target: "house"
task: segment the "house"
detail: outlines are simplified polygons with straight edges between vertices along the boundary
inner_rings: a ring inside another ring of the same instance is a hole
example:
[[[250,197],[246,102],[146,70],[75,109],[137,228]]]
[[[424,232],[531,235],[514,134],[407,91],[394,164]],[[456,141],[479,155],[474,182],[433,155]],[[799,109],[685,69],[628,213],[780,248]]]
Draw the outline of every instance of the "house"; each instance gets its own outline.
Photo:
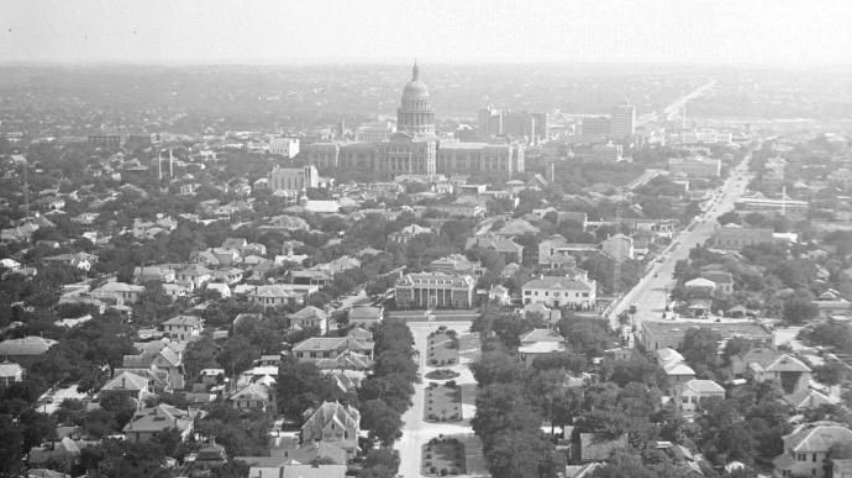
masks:
[[[816,409],[824,405],[833,406],[839,404],[839,399],[828,396],[819,391],[810,389],[802,389],[795,393],[784,396],[783,400],[797,411],[802,411]]]
[[[0,357],[13,361],[27,368],[35,362],[52,347],[58,343],[58,341],[34,336],[29,336],[24,338],[14,339],[8,339],[0,342]]]
[[[579,458],[581,462],[602,461],[608,460],[613,452],[617,450],[622,450],[628,447],[628,442],[626,433],[614,439],[608,438],[604,435],[600,433],[579,433]]]
[[[806,364],[791,355],[766,348],[753,348],[741,356],[731,357],[732,369],[735,375],[744,375],[752,377],[756,382],[774,381],[780,385],[786,394],[793,394],[807,389],[812,375],[811,370]]]
[[[177,271],[176,272],[176,281],[191,284],[194,289],[201,289],[205,284],[211,280],[212,276],[212,272],[201,264],[191,264]]]
[[[361,416],[359,411],[350,405],[343,405],[338,402],[324,402],[314,410],[307,410],[304,414],[307,418],[301,429],[301,443],[322,442],[334,444],[345,450],[348,457],[354,457],[359,450],[358,444]]]
[[[565,338],[553,329],[534,329],[524,334],[519,337],[520,343],[518,350],[519,356],[524,363],[528,366],[532,365],[536,358],[543,357],[556,353],[565,352]]]
[[[253,466],[249,467],[249,473],[248,478],[346,478],[347,465],[331,464],[303,464],[297,461],[291,460],[289,462],[271,466],[267,465]]]
[[[317,292],[320,288],[315,285],[287,284],[258,285],[251,291],[247,295],[250,302],[261,305],[266,308],[280,307],[288,305],[293,306],[303,305],[309,296]]]
[[[120,282],[109,282],[93,290],[88,294],[93,297],[116,305],[123,306],[127,304],[132,304],[138,301],[140,295],[145,291],[145,287],[141,285],[133,285]]]
[[[187,315],[179,315],[163,323],[164,330],[169,337],[175,340],[182,341],[189,341],[199,336],[204,328],[204,323],[203,319],[197,316]]]
[[[211,282],[207,284],[205,291],[211,292],[209,291],[215,291],[221,299],[226,299],[231,297],[232,293],[231,289],[227,283],[221,282]]]
[[[784,453],[773,460],[776,477],[812,476],[818,478],[830,478],[825,473],[825,468],[828,452],[834,445],[852,443],[852,431],[845,424],[827,421],[819,421],[800,425],[791,433],[783,437]]]
[[[366,328],[370,328],[382,321],[384,311],[382,307],[368,306],[355,306],[348,311],[348,320],[349,324]]]
[[[485,273],[486,269],[478,262],[471,261],[461,254],[451,254],[442,258],[433,261],[427,266],[427,270],[431,272],[439,272],[449,274],[469,275],[477,278],[481,276]]]
[[[538,264],[544,266],[548,266],[553,261],[555,257],[569,255],[578,258],[583,258],[602,253],[596,244],[578,244],[570,243],[561,235],[555,234],[550,236],[539,244],[538,251]]]
[[[686,413],[692,413],[696,411],[700,402],[707,399],[716,398],[725,399],[725,389],[717,383],[711,380],[705,380],[693,379],[681,384],[675,388],[675,407],[679,410]]]
[[[541,303],[549,307],[560,308],[565,307],[582,310],[593,310],[596,305],[596,282],[580,276],[572,277],[543,277],[529,281],[522,288],[523,304]]]
[[[182,297],[188,297],[192,295],[193,289],[191,285],[187,285],[171,283],[165,283],[161,285],[165,295],[169,296],[171,300],[175,300]]]
[[[313,306],[307,306],[288,316],[290,323],[290,329],[299,330],[303,330],[311,328],[315,328],[319,329],[321,335],[325,335],[328,331],[328,315],[322,310]]]
[[[612,257],[618,261],[631,260],[635,258],[634,240],[630,237],[623,234],[616,234],[601,242],[601,249]]]
[[[152,345],[142,350],[137,355],[123,355],[122,366],[114,371],[117,374],[123,371],[128,371],[143,377],[155,378],[161,385],[166,390],[181,390],[185,387],[184,376],[184,368],[182,352],[176,350],[174,345],[168,346],[163,342],[154,342]]]
[[[298,284],[324,286],[330,284],[334,278],[331,272],[324,270],[292,270],[289,272],[290,280],[293,284]]]
[[[504,259],[505,263],[522,262],[524,247],[516,243],[510,238],[491,235],[485,235],[483,236],[475,236],[467,239],[466,243],[465,250],[480,249],[495,251]]]
[[[186,411],[167,404],[162,403],[156,406],[138,409],[122,430],[127,441],[134,443],[151,441],[159,433],[171,430],[176,430],[183,441],[192,433],[194,420],[198,412],[192,410]]]
[[[293,347],[292,352],[293,356],[300,360],[311,361],[315,362],[324,359],[335,359],[342,354],[349,352],[365,355],[372,358],[373,346],[372,341],[367,340],[354,336],[350,335],[343,337],[312,337],[300,342]]]
[[[690,296],[695,297],[699,296],[704,297],[712,297],[717,287],[714,281],[701,277],[685,282],[684,286],[690,295]]]
[[[14,383],[22,381],[24,376],[24,369],[19,364],[6,360],[0,364],[0,389],[5,388]]]
[[[241,410],[259,410],[264,411],[271,410],[275,410],[275,395],[274,386],[270,386],[261,380],[258,380],[247,385],[229,396],[228,400],[234,408]]]
[[[416,237],[420,235],[430,234],[433,233],[432,229],[415,224],[412,224],[399,231],[393,233],[389,236],[389,240],[394,243],[401,244],[406,244]]]
[[[125,371],[120,373],[104,385],[99,392],[99,398],[102,400],[108,397],[119,395],[134,399],[141,404],[148,397],[154,395],[154,385],[152,380],[134,373]]]
[[[176,279],[176,274],[174,270],[169,267],[163,266],[145,266],[141,267],[135,267],[133,273],[134,283],[141,284],[152,281],[159,282],[166,284],[174,282]]]
[[[719,271],[701,272],[701,278],[711,281],[715,284],[715,291],[725,294],[733,294],[734,281],[731,272]]]
[[[46,264],[56,264],[75,268],[87,272],[98,262],[98,257],[94,255],[82,252],[71,254],[62,254],[45,257],[41,260]]]
[[[68,436],[65,436],[58,440],[46,444],[42,446],[38,446],[31,448],[27,455],[27,465],[32,468],[51,467],[51,468],[64,467],[69,470],[79,460],[81,453],[81,448],[86,446],[87,442],[77,441]]]
[[[488,292],[488,302],[496,302],[501,305],[509,305],[513,302],[509,293],[509,289],[501,285],[494,285]]]
[[[696,373],[686,362],[683,356],[675,350],[670,348],[663,348],[655,352],[658,364],[662,367],[666,374],[669,393],[675,394],[678,388],[696,377]]]

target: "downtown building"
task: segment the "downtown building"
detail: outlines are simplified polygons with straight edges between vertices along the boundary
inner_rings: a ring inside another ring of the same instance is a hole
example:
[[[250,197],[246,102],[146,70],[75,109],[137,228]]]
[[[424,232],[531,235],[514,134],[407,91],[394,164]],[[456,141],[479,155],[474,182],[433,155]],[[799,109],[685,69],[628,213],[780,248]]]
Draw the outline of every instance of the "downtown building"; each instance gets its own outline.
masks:
[[[518,144],[462,143],[440,141],[435,134],[435,116],[428,88],[420,78],[419,68],[415,63],[412,73],[412,78],[405,86],[397,113],[397,131],[385,139],[385,132],[363,130],[361,139],[377,141],[335,142],[313,143],[302,148],[307,162],[324,172],[339,169],[375,172],[380,178],[393,178],[400,175],[418,175],[425,176],[462,174],[496,176],[508,178],[516,173],[524,171],[523,146]]]

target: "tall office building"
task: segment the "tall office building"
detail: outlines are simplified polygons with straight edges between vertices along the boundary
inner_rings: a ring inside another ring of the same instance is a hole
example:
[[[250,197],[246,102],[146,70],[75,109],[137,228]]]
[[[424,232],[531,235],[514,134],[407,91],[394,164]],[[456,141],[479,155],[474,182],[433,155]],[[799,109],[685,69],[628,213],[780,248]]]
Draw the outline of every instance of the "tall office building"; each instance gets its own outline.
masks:
[[[611,120],[611,135],[618,137],[623,137],[635,135],[636,119],[636,107],[625,101],[613,109]]]

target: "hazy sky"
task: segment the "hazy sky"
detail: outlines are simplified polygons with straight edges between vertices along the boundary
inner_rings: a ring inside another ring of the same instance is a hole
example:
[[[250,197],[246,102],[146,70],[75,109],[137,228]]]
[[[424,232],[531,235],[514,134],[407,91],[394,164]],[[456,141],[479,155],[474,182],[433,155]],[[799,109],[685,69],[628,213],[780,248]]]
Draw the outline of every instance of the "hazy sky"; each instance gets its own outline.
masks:
[[[500,62],[560,61],[709,63],[852,64],[852,0],[376,0],[0,0],[0,61],[127,62],[171,62],[284,63],[291,60],[327,62],[406,62],[417,56],[421,61],[436,63],[467,61]]]

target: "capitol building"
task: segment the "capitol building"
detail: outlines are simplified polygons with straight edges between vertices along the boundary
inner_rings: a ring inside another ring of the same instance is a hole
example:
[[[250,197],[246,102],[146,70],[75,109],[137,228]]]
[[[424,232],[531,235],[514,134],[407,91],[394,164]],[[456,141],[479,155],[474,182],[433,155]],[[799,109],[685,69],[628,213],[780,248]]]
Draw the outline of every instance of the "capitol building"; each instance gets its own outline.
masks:
[[[405,85],[398,110],[396,131],[387,140],[376,142],[321,142],[308,145],[305,149],[306,160],[322,173],[342,169],[372,171],[382,178],[392,178],[399,175],[453,175],[457,174],[509,179],[514,173],[524,172],[524,149],[520,144],[501,144],[458,142],[439,139],[435,129],[435,115],[427,85],[421,80],[419,65],[413,65],[411,80]]]

